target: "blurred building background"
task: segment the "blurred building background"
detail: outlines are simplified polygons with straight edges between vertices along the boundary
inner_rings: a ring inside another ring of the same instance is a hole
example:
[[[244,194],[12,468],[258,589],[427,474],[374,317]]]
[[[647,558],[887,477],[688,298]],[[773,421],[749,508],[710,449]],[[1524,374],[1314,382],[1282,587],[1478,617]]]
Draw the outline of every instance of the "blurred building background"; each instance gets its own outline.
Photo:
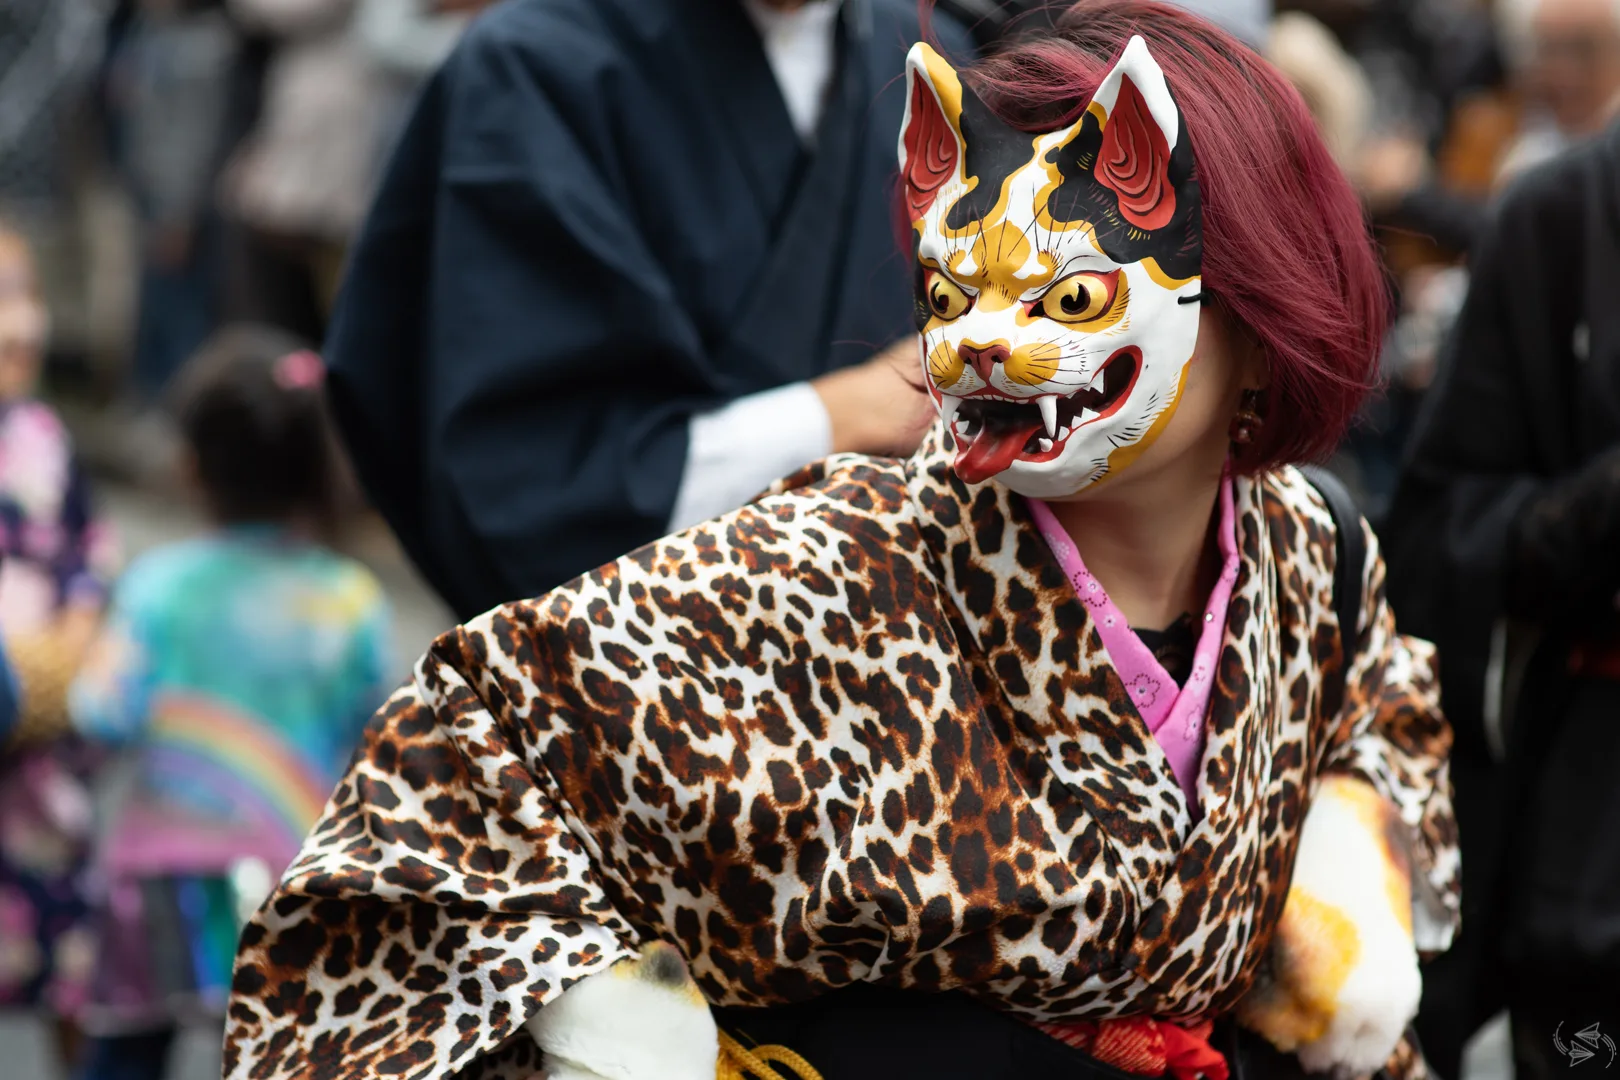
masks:
[[[436,66],[483,3],[473,0],[9,0],[0,6],[0,214],[32,241],[51,324],[41,392],[66,420],[101,507],[129,555],[200,530],[200,520],[175,480],[174,441],[162,408],[172,374],[217,327],[242,321],[267,322],[316,345],[324,332],[345,249],[415,88]],[[1434,371],[1436,351],[1467,290],[1467,250],[1495,192],[1516,173],[1605,125],[1620,86],[1620,5],[1614,0],[1281,0],[1187,0],[1264,51],[1299,87],[1378,228],[1400,313],[1384,353],[1388,392],[1372,405],[1334,463],[1375,520],[1389,498],[1401,447]],[[398,656],[414,657],[450,620],[376,521],[351,496],[344,545],[378,575],[392,600]],[[0,1075],[30,1080],[50,1077],[55,1043],[48,1017],[14,1010],[0,1015]],[[951,0],[987,43],[1019,26],[1020,4]],[[206,1032],[185,1045],[172,1071],[189,1079],[215,1071]],[[1501,1066],[1501,1052],[1487,1049],[1475,1059],[1480,1077]]]

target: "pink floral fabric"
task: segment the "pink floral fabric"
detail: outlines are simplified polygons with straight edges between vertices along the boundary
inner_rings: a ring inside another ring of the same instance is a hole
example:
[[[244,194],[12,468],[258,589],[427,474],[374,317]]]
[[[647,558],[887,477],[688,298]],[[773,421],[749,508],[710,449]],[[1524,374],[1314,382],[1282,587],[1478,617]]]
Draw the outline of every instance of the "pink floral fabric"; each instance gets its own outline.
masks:
[[[91,827],[90,777],[96,765],[96,753],[73,738],[35,735],[26,745],[0,742],[0,1007],[48,1007],[63,1013],[77,1012],[87,997],[93,953],[83,890]],[[76,462],[69,434],[52,408],[39,401],[24,399],[0,403],[0,632],[17,637],[44,632],[68,604],[100,605],[117,570],[117,552],[113,538],[93,514],[86,481]]]
[[[1199,768],[1204,747],[1204,722],[1233,585],[1238,575],[1239,559],[1235,536],[1232,480],[1224,476],[1218,495],[1217,541],[1223,566],[1205,606],[1202,626],[1187,684],[1179,687],[1110,599],[1101,583],[1088,571],[1075,545],[1045,502],[1027,500],[1031,514],[1079,598],[1092,610],[1095,624],[1111,662],[1142,719],[1169,760],[1195,820],[1201,816],[1198,788]]]
[[[118,569],[116,543],[90,506],[88,487],[77,465],[69,435],[54,411],[41,402],[26,400],[0,404],[0,558],[0,622],[9,634],[41,629],[60,608],[72,602],[101,603]]]

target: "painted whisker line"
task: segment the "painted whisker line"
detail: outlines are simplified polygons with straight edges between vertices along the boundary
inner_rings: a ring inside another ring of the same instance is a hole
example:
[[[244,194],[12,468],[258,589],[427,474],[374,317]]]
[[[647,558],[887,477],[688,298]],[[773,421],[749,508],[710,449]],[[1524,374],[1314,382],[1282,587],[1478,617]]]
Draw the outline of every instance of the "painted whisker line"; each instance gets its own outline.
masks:
[[[1038,218],[1034,218],[1020,233],[1020,239],[1026,241],[1030,241],[1030,231],[1033,229],[1038,229],[1039,223]],[[1032,246],[1037,253],[1045,253],[1043,249],[1035,246],[1032,242]]]
[[[1028,494],[1074,491],[1130,461],[1161,427],[1176,398],[1197,338],[1198,308],[1171,283],[1196,278],[1201,247],[1200,202],[1191,147],[1180,131],[1181,116],[1162,72],[1140,39],[1134,39],[1066,129],[1036,135],[1007,128],[970,88],[954,80],[943,97],[933,82],[945,63],[923,45],[913,52],[908,68],[914,113],[901,146],[916,148],[921,137],[931,140],[927,171],[906,175],[923,267],[921,296],[927,367],[958,438],[958,473],[971,484],[999,475],[1011,489]]]

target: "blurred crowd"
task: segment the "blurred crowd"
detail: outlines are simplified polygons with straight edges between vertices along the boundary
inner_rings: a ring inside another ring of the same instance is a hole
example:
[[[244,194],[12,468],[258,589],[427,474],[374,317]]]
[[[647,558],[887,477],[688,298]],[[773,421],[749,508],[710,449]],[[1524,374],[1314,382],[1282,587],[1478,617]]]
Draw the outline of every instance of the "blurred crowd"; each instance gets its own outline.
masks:
[[[314,343],[323,337],[345,256],[416,89],[443,60],[484,0],[19,0],[0,15],[0,208],[34,247],[55,327],[50,342],[56,377],[138,415],[157,401],[174,372],[215,328],[242,321],[274,326]],[[1386,350],[1389,391],[1372,409],[1339,463],[1375,515],[1389,500],[1399,449],[1432,372],[1437,345],[1466,290],[1464,261],[1491,194],[1514,175],[1604,125],[1620,80],[1620,32],[1609,0],[1299,0],[1270,7],[1259,0],[1202,0],[1189,5],[1237,30],[1295,81],[1379,228],[1402,314]],[[1027,19],[1037,3],[949,0],[941,7],[960,16],[985,44]]]
[[[322,399],[323,365],[311,347],[322,338],[346,243],[364,212],[377,170],[416,85],[446,56],[475,4],[382,0],[24,1],[0,9],[0,630],[5,651],[0,729],[0,1006],[51,1017],[62,1075],[160,1078],[179,1025],[221,1015],[238,928],[298,849],[366,720],[399,676],[389,606],[373,574],[330,548],[342,515],[342,466]],[[117,468],[192,501],[212,525],[205,535],[127,557],[92,496],[92,466]],[[57,406],[85,406],[113,436],[111,455],[87,462]]]
[[[29,1],[8,5],[0,31],[5,103],[0,133],[0,206],[36,246],[52,306],[74,316],[53,341],[67,361],[91,368],[98,391],[149,404],[213,328],[250,320],[318,341],[336,288],[344,247],[364,212],[378,169],[416,87],[447,54],[479,0],[120,0]]]
[[[207,1017],[223,998],[238,917],[261,898],[317,813],[362,721],[387,692],[387,605],[368,571],[330,551],[339,457],[320,402],[323,342],[347,255],[417,94],[488,0],[14,0],[0,7],[0,587],[0,628],[12,674],[0,687],[9,740],[0,772],[0,1006],[45,1007],[63,1018],[62,1058],[90,1079],[129,1075],[129,1062],[163,1060],[181,997]],[[1469,285],[1468,257],[1504,184],[1606,126],[1620,97],[1620,6],[1612,0],[1294,0],[1188,0],[1264,52],[1298,87],[1376,225],[1400,312],[1383,354],[1387,384],[1334,462],[1375,522],[1391,503],[1405,447]],[[142,476],[175,464],[218,528],[200,539],[126,562],[96,514],[91,481],[55,406],[64,401],[114,419],[122,450],[108,463]],[[97,831],[90,793],[112,751],[133,745],[160,806],[120,815],[117,835]],[[1031,5],[949,0],[983,47],[1037,13]],[[130,934],[193,938],[127,963],[105,944]],[[228,828],[207,825],[247,797],[260,802]]]

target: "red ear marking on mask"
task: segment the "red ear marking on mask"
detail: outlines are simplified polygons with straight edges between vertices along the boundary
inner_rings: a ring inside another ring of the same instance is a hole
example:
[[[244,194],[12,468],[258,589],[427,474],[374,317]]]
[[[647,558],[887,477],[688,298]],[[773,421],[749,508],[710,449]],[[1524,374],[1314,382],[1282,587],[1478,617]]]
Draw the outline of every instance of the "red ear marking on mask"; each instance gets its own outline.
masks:
[[[906,165],[904,180],[907,209],[913,223],[925,216],[941,188],[956,172],[959,147],[955,133],[935,96],[922,79],[913,75],[911,82],[911,102],[904,138]]]
[[[1095,170],[1096,180],[1116,194],[1121,215],[1131,224],[1150,232],[1164,226],[1174,217],[1177,199],[1168,174],[1170,152],[1166,136],[1155,121],[1144,98],[1128,76],[1121,79],[1116,101],[1106,123]]]

